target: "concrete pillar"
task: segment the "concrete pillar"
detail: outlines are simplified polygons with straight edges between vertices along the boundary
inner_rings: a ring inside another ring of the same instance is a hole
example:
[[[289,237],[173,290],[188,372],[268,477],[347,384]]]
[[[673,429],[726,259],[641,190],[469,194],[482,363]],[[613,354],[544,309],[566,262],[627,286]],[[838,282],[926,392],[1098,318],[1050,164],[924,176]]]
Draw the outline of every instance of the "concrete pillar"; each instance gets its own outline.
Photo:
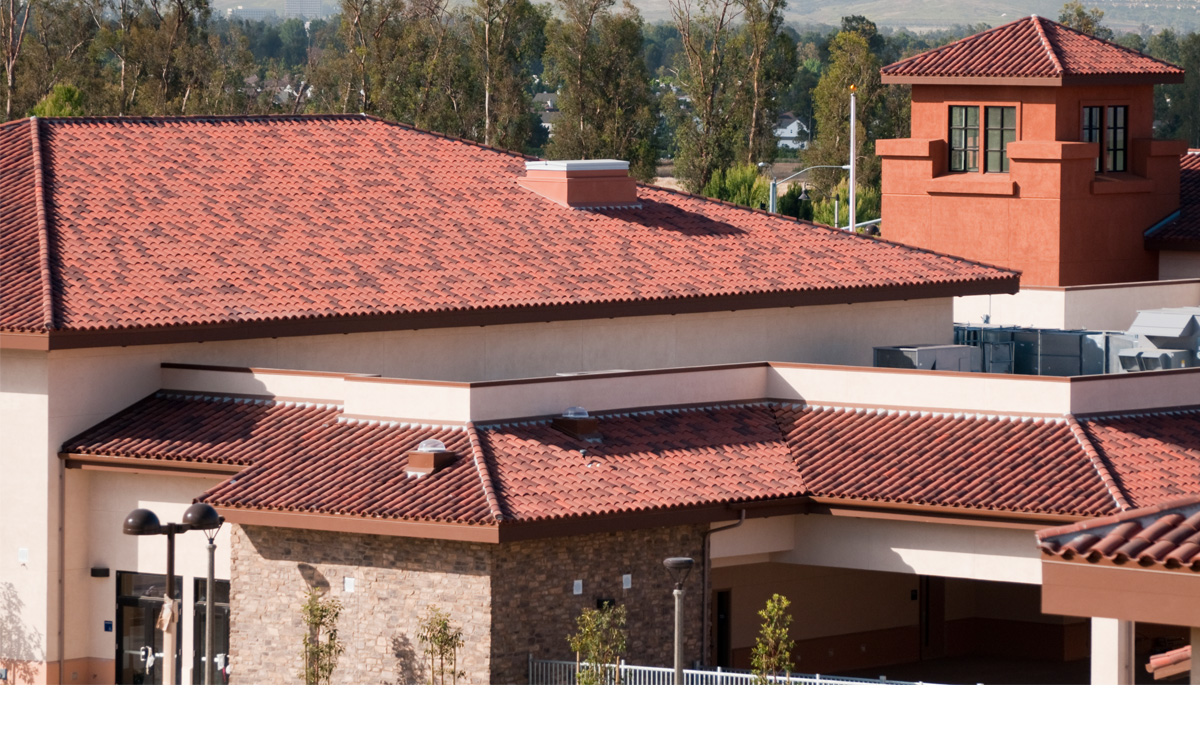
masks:
[[[1190,643],[1192,652],[1191,663],[1190,684],[1195,685],[1200,685],[1200,627],[1192,627],[1190,630]]]
[[[1105,618],[1091,618],[1091,685],[1134,684],[1134,622]]]

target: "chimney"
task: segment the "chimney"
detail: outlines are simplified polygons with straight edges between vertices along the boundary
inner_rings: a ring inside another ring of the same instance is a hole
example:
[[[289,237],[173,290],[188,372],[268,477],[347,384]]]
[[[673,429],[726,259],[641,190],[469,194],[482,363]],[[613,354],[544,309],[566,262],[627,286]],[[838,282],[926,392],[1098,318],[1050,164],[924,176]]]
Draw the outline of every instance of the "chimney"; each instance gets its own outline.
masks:
[[[421,442],[417,449],[407,452],[407,472],[409,476],[424,476],[432,473],[453,463],[456,457],[454,452],[447,450],[443,442],[435,439],[429,439]]]
[[[565,410],[562,416],[556,417],[552,420],[552,427],[561,432],[571,437],[592,443],[599,443],[603,440],[599,430],[598,419],[591,417],[583,407],[571,407]]]
[[[630,177],[628,171],[628,162],[609,159],[592,160],[546,161],[530,161],[526,163],[526,176],[517,181],[521,186],[562,205],[573,208],[585,209],[638,207],[635,180]]]

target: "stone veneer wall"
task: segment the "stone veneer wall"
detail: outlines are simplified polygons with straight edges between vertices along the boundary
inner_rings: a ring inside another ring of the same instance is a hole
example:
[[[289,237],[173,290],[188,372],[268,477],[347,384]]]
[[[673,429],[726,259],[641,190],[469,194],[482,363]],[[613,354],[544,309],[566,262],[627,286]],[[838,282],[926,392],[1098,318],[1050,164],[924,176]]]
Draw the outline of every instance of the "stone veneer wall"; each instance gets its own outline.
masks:
[[[309,588],[304,576],[321,575],[344,606],[337,631],[345,647],[332,679],[334,684],[420,683],[427,680],[428,666],[422,663],[417,627],[429,604],[438,605],[464,631],[466,644],[459,654],[459,669],[467,671],[466,683],[488,683],[491,640],[491,549],[485,544],[234,525],[231,545],[232,561],[230,643],[232,684],[300,684],[302,641],[307,634],[300,614]],[[354,592],[344,592],[344,578],[354,578]]]
[[[701,588],[702,526],[671,527],[517,542],[502,545],[496,550],[492,588],[492,683],[528,683],[528,655],[543,659],[574,660],[566,637],[576,632],[575,620],[583,608],[594,608],[598,599],[608,598],[627,607],[627,651],[625,658],[629,664],[673,667],[674,603],[672,582],[661,561],[668,557],[689,556],[698,561],[684,587],[685,666],[700,658],[703,594]],[[583,580],[583,595],[573,595],[573,580]],[[623,574],[632,574],[632,587],[627,590],[622,588]]]
[[[497,545],[235,525],[232,532],[231,631],[232,683],[300,684],[301,642],[307,633],[300,620],[310,578],[318,574],[345,606],[337,629],[346,649],[333,676],[333,683],[422,683],[428,675],[416,636],[418,622],[429,604],[439,605],[464,632],[466,644],[458,660],[470,683],[527,683],[528,657],[573,660],[567,640],[582,609],[594,607],[598,598],[608,598],[628,608],[626,661],[636,665],[673,666],[674,607],[671,581],[661,561],[669,556],[690,556],[699,562],[687,582],[685,600],[685,656],[687,664],[700,657],[702,602],[700,561],[704,526],[683,526],[515,542]],[[573,595],[573,581],[583,579],[583,595]],[[632,589],[622,589],[623,574],[632,574]],[[354,592],[344,592],[345,577],[355,579]]]

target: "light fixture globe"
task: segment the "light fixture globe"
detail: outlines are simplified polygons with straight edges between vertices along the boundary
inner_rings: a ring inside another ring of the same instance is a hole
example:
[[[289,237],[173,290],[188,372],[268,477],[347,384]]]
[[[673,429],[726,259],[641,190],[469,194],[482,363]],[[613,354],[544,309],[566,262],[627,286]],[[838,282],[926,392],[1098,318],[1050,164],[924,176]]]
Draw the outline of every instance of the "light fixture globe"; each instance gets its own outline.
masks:
[[[668,571],[677,588],[681,588],[694,565],[694,559],[687,557],[672,557],[664,560],[663,564]]]
[[[219,514],[214,507],[206,503],[195,503],[187,508],[182,519],[182,524],[191,529],[206,531],[219,529],[224,519]]]
[[[123,533],[129,535],[157,535],[162,533],[162,526],[156,514],[147,509],[139,508],[129,513],[123,522]]]

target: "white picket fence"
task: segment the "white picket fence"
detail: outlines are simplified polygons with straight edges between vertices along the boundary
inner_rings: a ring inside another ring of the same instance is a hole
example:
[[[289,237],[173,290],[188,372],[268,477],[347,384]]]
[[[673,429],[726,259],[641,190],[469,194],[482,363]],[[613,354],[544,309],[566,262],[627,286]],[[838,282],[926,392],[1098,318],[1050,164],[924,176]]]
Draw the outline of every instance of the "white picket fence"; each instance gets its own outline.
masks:
[[[623,661],[618,665],[605,666],[605,678],[607,682],[629,685],[671,685],[674,679],[674,669],[666,668],[628,665]],[[529,656],[529,682],[533,685],[572,685],[576,683],[576,661],[556,661],[535,659]],[[755,675],[747,670],[717,669],[684,669],[684,685],[751,685],[757,682]],[[844,685],[918,685],[924,683],[892,681],[885,678],[867,679],[809,674],[794,674],[788,677],[770,677],[771,682],[780,684],[829,686]]]

